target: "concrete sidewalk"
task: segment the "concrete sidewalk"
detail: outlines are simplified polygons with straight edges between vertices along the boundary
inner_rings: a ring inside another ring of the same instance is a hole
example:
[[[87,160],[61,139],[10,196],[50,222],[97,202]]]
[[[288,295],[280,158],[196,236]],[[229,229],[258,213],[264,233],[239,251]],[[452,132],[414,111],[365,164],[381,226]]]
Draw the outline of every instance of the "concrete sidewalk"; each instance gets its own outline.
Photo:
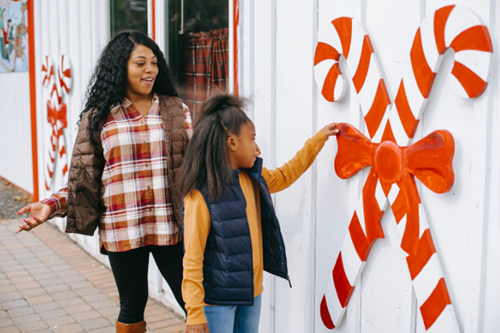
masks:
[[[24,232],[16,235],[15,231],[22,220],[0,220],[0,333],[19,332],[59,332],[63,333],[84,332],[100,333],[105,332],[115,332],[114,326],[119,310],[119,298],[111,271],[89,255],[70,239],[48,223],[41,226],[28,233]],[[148,332],[163,333],[183,332],[184,320],[177,314],[157,301],[150,299],[146,308],[145,319],[148,324]]]

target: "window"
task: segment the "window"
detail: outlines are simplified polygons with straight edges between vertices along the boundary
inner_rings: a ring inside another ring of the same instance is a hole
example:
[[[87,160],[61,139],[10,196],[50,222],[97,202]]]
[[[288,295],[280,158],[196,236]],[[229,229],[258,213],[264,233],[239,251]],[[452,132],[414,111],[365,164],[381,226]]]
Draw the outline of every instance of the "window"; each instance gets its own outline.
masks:
[[[118,32],[125,30],[138,30],[148,34],[148,23],[147,0],[110,0],[110,16],[111,30],[110,28],[111,37],[115,36]]]
[[[229,31],[228,27],[229,15],[229,0],[169,0],[166,10],[166,20],[165,25],[168,30],[166,36],[166,56],[173,73],[179,95],[188,106],[194,119],[202,103],[212,94],[217,91],[226,91],[228,87],[229,65]]]

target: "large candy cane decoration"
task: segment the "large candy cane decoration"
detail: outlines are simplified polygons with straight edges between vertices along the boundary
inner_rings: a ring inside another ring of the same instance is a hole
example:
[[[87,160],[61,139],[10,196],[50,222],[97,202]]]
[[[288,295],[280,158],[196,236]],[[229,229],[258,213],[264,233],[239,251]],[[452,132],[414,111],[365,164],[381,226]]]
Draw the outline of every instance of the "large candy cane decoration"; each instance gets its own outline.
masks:
[[[57,159],[62,163],[61,168],[64,178],[68,170],[68,162],[66,150],[66,138],[65,131],[67,127],[67,108],[66,104],[62,102],[64,95],[69,93],[71,88],[71,69],[69,59],[66,55],[62,55],[59,62],[57,72],[50,56],[45,56],[45,61],[42,67],[42,83],[49,93],[49,98],[47,101],[47,120],[51,126],[49,158],[45,172],[45,185],[47,190],[51,189],[53,182],[53,177]]]
[[[337,174],[342,178],[350,177],[366,166],[372,165],[360,200],[354,214],[320,306],[321,318],[326,327],[332,329],[340,323],[352,293],[374,242],[384,236],[380,221],[389,203],[397,220],[401,238],[401,246],[405,253],[419,309],[426,329],[439,332],[459,330],[438,257],[435,250],[427,221],[415,184],[414,176],[418,178],[428,187],[439,194],[451,189],[454,177],[451,164],[454,148],[453,138],[448,131],[437,131],[409,147],[405,147],[414,135],[431,89],[442,56],[449,47],[455,49],[455,61],[451,79],[452,86],[459,95],[466,98],[478,97],[487,86],[492,46],[488,30],[471,11],[461,6],[447,6],[436,11],[433,16],[424,20],[416,33],[410,54],[411,61],[401,81],[395,101],[395,108],[391,108],[391,104],[381,76],[369,37],[359,23],[350,18],[343,17],[334,20],[327,30],[321,32],[315,56],[315,75],[322,95],[331,102],[341,99],[346,88],[344,79],[338,65],[339,58],[342,53],[353,75],[353,83],[358,94],[368,133],[373,142],[350,125],[342,124],[339,139],[339,149],[335,163]]]

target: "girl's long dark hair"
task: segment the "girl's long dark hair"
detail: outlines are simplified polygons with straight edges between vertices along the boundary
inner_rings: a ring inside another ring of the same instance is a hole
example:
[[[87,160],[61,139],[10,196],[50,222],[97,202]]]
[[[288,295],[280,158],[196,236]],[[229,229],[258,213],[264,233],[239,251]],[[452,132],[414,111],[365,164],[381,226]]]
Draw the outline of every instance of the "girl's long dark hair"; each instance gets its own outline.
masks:
[[[201,114],[195,126],[192,138],[187,149],[181,169],[178,184],[183,196],[195,189],[201,189],[206,186],[211,201],[217,200],[230,185],[232,174],[229,164],[226,145],[228,134],[239,135],[241,126],[252,122],[243,110],[245,100],[234,95],[226,94],[219,94],[210,98],[202,105]]]
[[[152,92],[159,95],[178,96],[170,72],[163,54],[156,43],[150,38],[142,32],[130,30],[118,33],[107,45],[104,49],[98,61],[95,71],[90,80],[86,95],[86,104],[84,109],[80,115],[80,120],[86,112],[93,110],[89,117],[89,124],[87,130],[92,141],[95,145],[95,135],[99,133],[104,122],[109,114],[112,106],[122,103],[124,98],[127,84],[127,62],[132,51],[139,45],[143,45],[151,49],[157,58],[158,66],[159,71],[152,89]]]

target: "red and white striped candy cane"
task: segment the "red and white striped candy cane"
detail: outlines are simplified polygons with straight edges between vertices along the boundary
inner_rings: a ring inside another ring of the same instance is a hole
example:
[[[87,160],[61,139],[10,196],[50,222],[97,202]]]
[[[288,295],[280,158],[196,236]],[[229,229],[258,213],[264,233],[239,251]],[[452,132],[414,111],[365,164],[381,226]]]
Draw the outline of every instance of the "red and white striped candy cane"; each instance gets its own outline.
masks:
[[[59,64],[56,78],[56,69],[50,56],[46,56],[44,64],[42,66],[42,83],[49,93],[49,98],[47,101],[47,120],[51,127],[49,157],[45,174],[45,185],[47,190],[51,189],[53,182],[53,177],[56,164],[56,160],[62,163],[61,169],[65,180],[68,169],[68,164],[66,150],[66,139],[65,130],[67,126],[67,108],[65,103],[62,103],[63,95],[69,93],[71,86],[71,69],[68,57],[62,54]]]
[[[450,5],[439,9],[430,17],[425,18],[416,33],[410,53],[410,61],[404,71],[394,102],[395,106],[387,116],[388,124],[380,127],[373,140],[378,142],[381,138],[386,127],[390,127],[398,144],[405,147],[413,137],[433,86],[434,80],[444,54],[450,48],[455,51],[454,65],[449,79],[452,88],[460,97],[471,99],[477,97],[486,89],[490,71],[490,66],[493,49],[491,38],[487,27],[482,24],[478,17],[467,8],[463,6]]]
[[[334,20],[323,30],[319,31],[319,39],[315,54],[314,64],[315,78],[323,96],[327,100],[332,102],[340,100],[344,95],[347,88],[346,81],[339,67],[340,56],[344,55],[347,64],[353,76],[352,80],[359,98],[360,104],[370,137],[373,138],[382,121],[383,117],[391,103],[370,38],[361,24],[351,18],[343,17]]]
[[[42,65],[42,85],[44,88],[48,88],[48,87],[53,85],[55,81],[55,74],[54,65],[52,60],[50,56],[45,56],[44,62]]]
[[[395,142],[404,147],[413,136],[431,89],[441,57],[448,47],[455,49],[455,63],[452,73],[452,86],[462,97],[473,98],[481,94],[487,86],[492,46],[488,30],[471,11],[461,6],[447,6],[436,11],[433,16],[423,21],[416,34],[410,55],[412,65],[405,73],[396,96],[396,110],[386,109],[391,104],[385,93],[373,93],[375,84],[383,81],[382,77],[371,74],[379,72],[373,53],[373,48],[367,46],[369,39],[359,31],[364,31],[356,21],[344,17],[332,21],[333,28],[326,32],[335,35],[326,37],[321,32],[315,58],[315,71],[317,83],[322,87],[322,94],[328,101],[335,101],[342,97],[345,87],[338,65],[340,46],[353,75],[353,81],[358,93],[369,135],[376,142]],[[378,179],[368,177],[363,193],[354,214],[320,306],[321,317],[325,326],[331,329],[340,323],[351,295],[363,268],[371,247],[376,240],[384,236],[379,222],[389,202],[398,223],[403,249],[408,255],[407,260],[418,304],[427,330],[458,332],[458,327],[441,268],[431,237],[425,213],[421,206],[417,191],[407,191],[411,184],[400,192],[401,183],[384,184]],[[358,49],[361,44],[366,46],[360,56],[350,57],[351,48]],[[353,169],[371,165],[371,161],[361,160]],[[362,94],[365,87],[371,87],[370,94]],[[407,242],[409,233],[418,241]],[[411,220],[412,230],[408,230],[407,219]],[[441,193],[450,188],[445,189],[434,191]]]
[[[70,91],[72,86],[72,73],[70,61],[68,56],[63,54],[60,58],[59,64],[57,72],[57,76],[62,92],[66,93],[67,95]]]
[[[46,190],[50,190],[54,171],[56,157],[57,139],[57,131],[55,125],[52,120],[52,116],[51,116],[54,112],[55,107],[53,107],[52,96],[54,91],[54,87],[57,86],[56,82],[54,65],[51,56],[45,56],[44,62],[42,65],[42,83],[43,87],[49,90],[49,98],[46,103],[47,113],[47,120],[51,125],[50,142],[49,151],[48,149],[49,158],[47,162],[47,166],[45,170],[45,184]],[[55,91],[57,94],[57,87]]]
[[[57,138],[58,136],[58,145],[59,159],[62,163],[63,182],[65,183],[67,180],[68,164],[68,160],[66,148],[67,144],[66,140],[67,136],[65,132],[67,128],[67,107],[66,103],[60,103],[60,107],[61,109],[59,114],[62,115],[58,119],[57,127],[58,131]],[[61,93],[65,95],[69,94],[72,86],[72,72],[69,57],[66,55],[61,55],[57,72],[58,74],[58,80]]]

